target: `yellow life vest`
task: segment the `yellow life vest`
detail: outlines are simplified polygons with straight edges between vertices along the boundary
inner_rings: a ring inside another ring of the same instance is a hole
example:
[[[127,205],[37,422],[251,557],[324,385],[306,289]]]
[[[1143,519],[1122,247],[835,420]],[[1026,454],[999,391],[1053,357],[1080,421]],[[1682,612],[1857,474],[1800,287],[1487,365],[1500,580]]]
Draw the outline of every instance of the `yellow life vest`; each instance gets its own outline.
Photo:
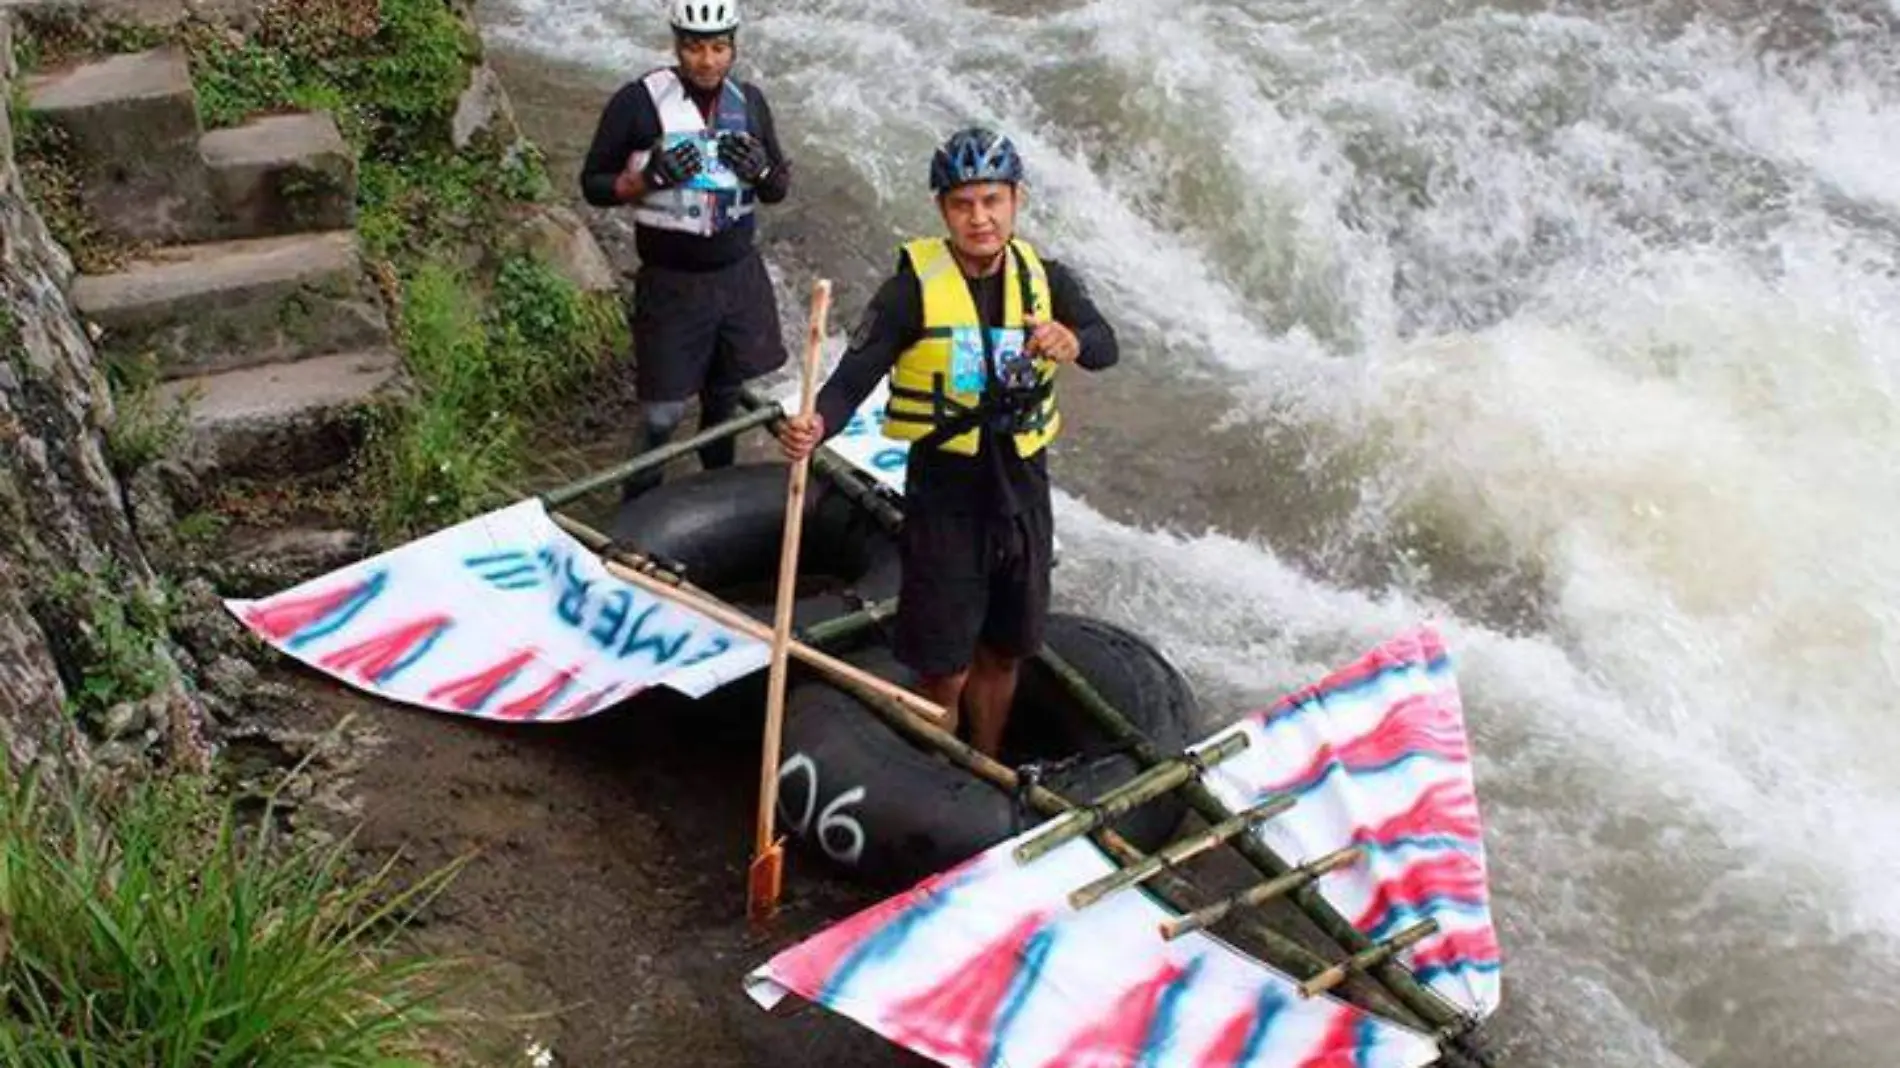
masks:
[[[1013,239],[1004,263],[1004,320],[990,334],[987,361],[981,320],[966,280],[944,238],[908,241],[902,249],[919,281],[923,306],[923,336],[898,356],[890,374],[890,397],[883,427],[886,438],[914,442],[979,406],[991,377],[987,364],[994,361],[1000,374],[1005,361],[1019,358],[1024,344],[1025,298],[1037,318],[1047,322],[1053,314],[1047,271],[1035,251],[1026,243]],[[1040,358],[1032,363],[1042,400],[1017,418],[1013,435],[1020,457],[1031,457],[1057,436],[1062,422],[1053,391],[1058,364]],[[972,457],[978,452],[984,426],[980,425],[941,441],[941,449]]]

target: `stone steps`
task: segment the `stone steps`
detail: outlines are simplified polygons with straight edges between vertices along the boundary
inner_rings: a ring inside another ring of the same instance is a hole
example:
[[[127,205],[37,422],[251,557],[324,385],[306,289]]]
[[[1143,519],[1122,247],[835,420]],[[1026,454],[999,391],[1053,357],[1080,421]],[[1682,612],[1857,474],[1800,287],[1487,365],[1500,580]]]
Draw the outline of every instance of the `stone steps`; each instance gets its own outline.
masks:
[[[189,413],[190,437],[186,459],[195,470],[226,477],[268,478],[313,473],[346,461],[361,442],[364,428],[359,417],[365,408],[401,382],[401,360],[392,350],[381,348],[332,354],[294,362],[242,368],[170,381],[159,388],[159,399],[167,405],[183,401]]]
[[[161,378],[172,379],[389,345],[389,331],[377,296],[364,277],[353,230],[163,247],[114,274],[80,276],[70,292],[77,310],[104,330],[99,347],[112,356],[156,355]]]
[[[355,158],[328,113],[300,113],[258,118],[243,126],[207,132],[199,141],[199,152],[207,169],[216,217],[213,228],[225,238],[346,229],[355,226]]]
[[[58,131],[64,138],[65,161],[80,185],[81,202],[103,231],[132,241],[173,242],[203,236],[202,222],[211,215],[209,193],[198,145],[202,132],[186,54],[169,46],[140,53],[120,55],[28,79],[28,108],[35,121]]]
[[[85,206],[106,233],[134,242],[177,244],[347,228],[355,224],[356,160],[329,113],[310,112],[260,117],[236,128],[202,131],[187,58],[181,50],[168,46],[144,52],[114,56],[35,77],[28,82],[28,108],[34,117],[63,133]]]

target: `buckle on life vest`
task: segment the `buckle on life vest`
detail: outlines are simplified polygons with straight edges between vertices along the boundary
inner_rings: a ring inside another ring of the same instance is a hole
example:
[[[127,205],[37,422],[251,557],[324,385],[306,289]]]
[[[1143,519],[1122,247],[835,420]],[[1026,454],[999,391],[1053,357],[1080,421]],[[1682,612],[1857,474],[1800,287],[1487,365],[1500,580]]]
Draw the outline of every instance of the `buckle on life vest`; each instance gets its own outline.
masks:
[[[999,361],[996,384],[983,404],[989,411],[988,427],[996,432],[1013,434],[1036,428],[1040,425],[1040,410],[1050,393],[1050,386],[1042,381],[1032,360],[1019,354]]]

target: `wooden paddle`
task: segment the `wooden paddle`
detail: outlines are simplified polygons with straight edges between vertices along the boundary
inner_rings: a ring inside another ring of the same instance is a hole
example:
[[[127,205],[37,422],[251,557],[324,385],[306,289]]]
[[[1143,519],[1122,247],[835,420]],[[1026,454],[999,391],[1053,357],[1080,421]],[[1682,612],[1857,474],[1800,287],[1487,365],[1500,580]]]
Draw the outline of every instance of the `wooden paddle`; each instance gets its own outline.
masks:
[[[754,923],[768,922],[776,913],[783,883],[783,840],[774,836],[780,748],[792,617],[805,497],[810,460],[809,454],[791,465],[779,570],[775,620],[771,649],[755,851],[748,878],[748,915]],[[821,278],[814,286],[802,371],[800,414],[806,417],[813,413],[821,350],[830,300],[830,281]]]

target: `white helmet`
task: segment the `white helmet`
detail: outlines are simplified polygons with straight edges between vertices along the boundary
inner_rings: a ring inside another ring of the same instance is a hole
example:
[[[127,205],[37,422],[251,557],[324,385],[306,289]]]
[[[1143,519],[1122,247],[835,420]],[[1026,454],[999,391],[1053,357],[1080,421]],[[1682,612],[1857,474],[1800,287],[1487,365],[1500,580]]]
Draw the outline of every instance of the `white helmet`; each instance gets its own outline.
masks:
[[[704,35],[725,34],[735,31],[739,23],[737,0],[671,0],[671,26],[678,32]]]

